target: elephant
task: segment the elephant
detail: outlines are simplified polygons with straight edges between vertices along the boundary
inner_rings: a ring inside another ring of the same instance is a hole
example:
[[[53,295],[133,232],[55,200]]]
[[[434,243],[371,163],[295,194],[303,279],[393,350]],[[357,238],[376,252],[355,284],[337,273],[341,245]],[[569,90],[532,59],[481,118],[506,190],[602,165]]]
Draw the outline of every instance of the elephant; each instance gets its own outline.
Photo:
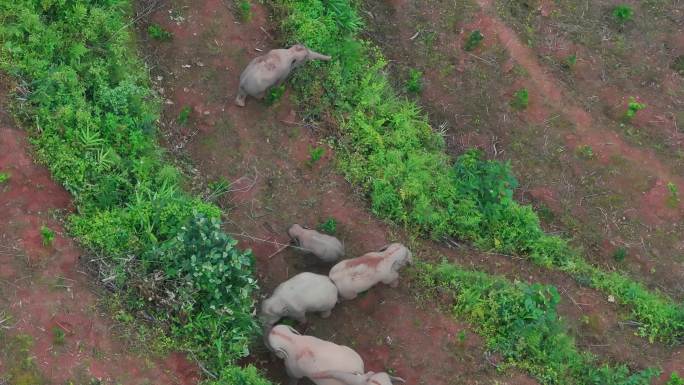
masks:
[[[379,282],[382,282],[393,287],[398,287],[399,270],[407,264],[412,264],[412,254],[405,246],[399,243],[393,243],[387,245],[377,252],[370,252],[360,257],[344,260],[333,266],[329,273],[330,279],[334,282],[337,287],[340,297],[347,300],[355,298],[360,293],[367,290]]]
[[[312,378],[315,373],[330,371],[336,371],[352,373],[364,373],[364,364],[362,358],[351,348],[322,340],[312,336],[302,335],[289,326],[280,324],[273,327],[268,334],[268,347],[279,358],[284,360],[286,371],[290,379],[290,385],[296,385],[301,378],[308,377],[317,385],[346,385],[343,381],[333,378]]]
[[[391,376],[384,372],[377,372],[370,371],[364,374],[360,373],[353,373],[334,370],[322,372],[313,374],[311,378],[314,379],[336,379],[342,382],[346,385],[391,385],[402,384],[406,382],[403,378]]]
[[[264,55],[254,58],[246,67],[241,74],[238,92],[235,100],[235,104],[241,107],[245,107],[245,100],[247,95],[260,99],[264,97],[267,90],[272,87],[281,85],[287,78],[292,70],[311,60],[320,60],[329,61],[332,57],[315,52],[300,44],[298,44],[286,49],[273,49]]]
[[[318,231],[309,229],[294,223],[288,230],[289,235],[296,245],[308,252],[313,254],[324,262],[334,262],[344,255],[344,248],[341,242],[336,238],[332,236],[320,233]]]
[[[302,323],[306,323],[305,312],[320,312],[322,318],[327,318],[338,301],[338,290],[328,276],[305,272],[298,274],[277,286],[272,295],[261,303],[261,317],[264,327],[269,328],[283,317],[291,317]]]

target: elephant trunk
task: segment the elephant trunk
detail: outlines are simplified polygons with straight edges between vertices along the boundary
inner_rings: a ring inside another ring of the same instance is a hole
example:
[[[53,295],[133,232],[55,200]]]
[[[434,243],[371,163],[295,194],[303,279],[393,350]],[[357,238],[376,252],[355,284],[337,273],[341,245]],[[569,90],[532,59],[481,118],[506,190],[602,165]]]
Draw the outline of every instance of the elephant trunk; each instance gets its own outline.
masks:
[[[314,51],[309,51],[308,58],[310,60],[322,60],[327,61],[331,60],[331,56],[323,55]]]

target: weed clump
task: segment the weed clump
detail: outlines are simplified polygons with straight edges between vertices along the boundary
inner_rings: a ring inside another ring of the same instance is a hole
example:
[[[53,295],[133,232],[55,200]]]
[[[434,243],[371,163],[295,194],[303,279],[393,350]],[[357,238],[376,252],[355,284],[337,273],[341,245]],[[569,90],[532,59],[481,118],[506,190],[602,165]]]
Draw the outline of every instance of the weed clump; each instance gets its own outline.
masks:
[[[328,218],[325,222],[321,223],[318,227],[318,230],[328,234],[331,235],[335,235],[337,228],[337,221],[333,218]]]
[[[640,110],[645,109],[646,105],[638,102],[634,97],[630,97],[627,110],[624,115],[624,120],[629,121],[636,116],[636,113]]]
[[[53,343],[60,346],[64,344],[65,340],[65,333],[62,329],[58,327],[54,327],[53,330]]]
[[[10,179],[10,174],[6,172],[0,172],[0,185],[7,183]]]
[[[285,92],[286,88],[285,89],[285,84],[281,84],[280,86],[272,87],[269,89],[267,93],[264,101],[267,106],[271,106],[275,104],[281,99]]]
[[[672,182],[668,182],[667,187],[668,191],[668,195],[667,202],[668,206],[672,208],[676,208],[679,204],[680,199],[679,198],[677,185]]]
[[[308,162],[307,162],[309,166],[312,166],[316,163],[324,156],[325,152],[325,148],[321,146],[319,147],[315,147],[309,146],[308,150],[309,152],[309,158]]]
[[[529,104],[529,94],[527,88],[523,88],[518,90],[514,93],[512,98],[510,104],[513,109],[519,110],[523,110],[527,108]]]
[[[591,146],[587,145],[581,145],[576,148],[576,154],[581,158],[589,160],[594,158],[595,154]]]
[[[577,58],[576,54],[571,54],[564,59],[561,65],[564,69],[569,70],[573,69],[575,66],[577,62]]]
[[[252,19],[252,15],[251,4],[249,0],[237,0],[237,7],[239,19],[244,22],[248,22]]]
[[[478,30],[473,30],[469,35],[465,43],[464,48],[467,51],[472,51],[479,46],[484,39],[484,35]]]
[[[182,125],[186,125],[188,123],[192,110],[190,106],[186,106],[181,109],[181,110],[178,115],[177,120],[178,124]]]
[[[51,246],[54,240],[55,236],[55,234],[53,230],[52,230],[48,227],[43,225],[40,229],[40,232],[42,240],[42,244],[47,247]]]
[[[671,67],[672,69],[681,75],[684,76],[684,55],[680,55],[674,59],[672,64]]]
[[[148,35],[152,38],[156,40],[163,41],[168,41],[172,39],[173,35],[170,31],[168,31],[158,24],[152,24],[147,28]]]
[[[405,85],[406,92],[417,94],[421,92],[423,87],[422,79],[423,75],[421,71],[411,68],[409,72],[408,78]]]
[[[623,25],[632,20],[634,15],[634,11],[633,8],[627,5],[618,5],[612,9],[612,14],[613,20],[620,25]]]
[[[684,378],[680,377],[678,373],[676,372],[672,372],[670,377],[667,382],[666,385],[684,385]]]
[[[613,259],[617,262],[623,262],[627,256],[628,253],[626,248],[622,247],[618,247],[614,252],[613,255]]]

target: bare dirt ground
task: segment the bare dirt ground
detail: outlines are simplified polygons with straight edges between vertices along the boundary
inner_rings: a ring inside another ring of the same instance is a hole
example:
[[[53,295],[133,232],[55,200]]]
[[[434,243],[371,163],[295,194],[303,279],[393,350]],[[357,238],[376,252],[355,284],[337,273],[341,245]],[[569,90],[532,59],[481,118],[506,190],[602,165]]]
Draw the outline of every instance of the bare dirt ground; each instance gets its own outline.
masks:
[[[133,353],[131,347],[118,335],[119,327],[99,306],[99,297],[87,275],[80,270],[79,257],[84,253],[65,233],[60,218],[72,209],[69,194],[52,180],[47,169],[34,163],[25,131],[17,130],[6,114],[6,101],[4,95],[0,99],[0,170],[11,175],[9,181],[0,185],[0,385],[10,378],[11,385],[65,384],[71,382],[75,384],[194,384],[200,379],[195,366],[182,355],[176,353],[163,357]],[[51,245],[44,245],[41,233],[41,226],[47,226],[56,233]]]
[[[250,98],[244,110],[233,105],[239,73],[250,59],[274,46],[272,27],[263,8],[253,5],[253,20],[241,24],[235,19],[232,3],[210,0],[198,3],[179,1],[165,5],[151,13],[150,20],[174,32],[174,39],[169,42],[151,41],[145,34],[146,22],[141,26],[140,35],[157,87],[166,100],[163,124],[167,145],[197,178],[209,182],[224,178],[233,182],[233,191],[220,199],[219,203],[228,210],[226,228],[240,239],[242,246],[252,248],[258,261],[259,277],[266,295],[278,283],[303,270],[326,272],[326,267],[311,266],[309,260],[289,249],[279,252],[279,245],[288,241],[285,231],[290,224],[297,222],[313,227],[332,217],[338,221],[338,236],[343,239],[350,256],[356,256],[395,240],[404,241],[422,258],[437,259],[444,256],[463,264],[527,281],[555,284],[565,297],[560,310],[581,348],[593,351],[607,361],[625,362],[636,369],[651,365],[680,365],[681,352],[635,337],[632,330],[621,323],[626,318],[621,310],[597,292],[580,286],[564,275],[540,270],[523,261],[504,256],[478,253],[468,249],[451,250],[443,245],[411,239],[401,231],[386,225],[369,215],[366,202],[335,172],[332,151],[323,142],[332,128],[300,122],[287,94],[276,106],[268,107]],[[351,346],[358,350],[371,370],[392,370],[414,383],[525,383],[534,381],[518,373],[512,378],[499,377],[494,368],[499,358],[486,352],[475,334],[466,331],[465,345],[454,337],[467,327],[436,312],[434,300],[416,299],[409,279],[403,281],[400,290],[376,287],[366,297],[338,306],[330,320],[322,321],[314,317],[304,332]],[[438,94],[436,88],[425,90],[423,101],[431,100],[442,105],[460,97],[459,84],[444,83],[452,86],[448,93]],[[456,153],[485,135],[452,131],[451,149]],[[257,354],[252,360],[268,370],[272,378],[283,379],[282,367],[265,354]],[[504,78],[506,72],[490,69],[501,73],[493,84],[502,88],[485,97],[495,99],[515,89],[513,82]],[[395,4],[377,4],[392,17],[414,8],[402,2]],[[325,146],[326,155],[313,165],[309,164],[309,149],[317,146]],[[512,119],[512,114],[500,106],[490,111],[485,104],[483,113]],[[192,113],[188,124],[179,124],[177,117],[185,107],[191,107]],[[497,19],[480,12],[483,20],[493,28]],[[525,198],[530,198],[531,186],[523,174]],[[532,132],[524,134],[525,141],[544,137]],[[571,151],[561,154],[580,164]],[[540,106],[538,114],[548,120],[550,116]],[[372,31],[388,42],[391,35]],[[568,228],[564,223],[550,221],[559,229]],[[544,163],[545,159],[535,159],[532,169]],[[386,27],[393,28],[394,19],[386,19]],[[408,39],[415,31],[408,35],[401,29],[401,39]],[[546,97],[533,94],[533,103]],[[435,8],[415,6],[428,13]],[[458,40],[450,39],[448,44],[458,44]],[[401,54],[416,54],[408,49]],[[523,52],[533,63],[535,58]],[[503,48],[499,55],[508,55]],[[509,29],[510,38],[516,35]],[[439,81],[429,76],[428,81]]]

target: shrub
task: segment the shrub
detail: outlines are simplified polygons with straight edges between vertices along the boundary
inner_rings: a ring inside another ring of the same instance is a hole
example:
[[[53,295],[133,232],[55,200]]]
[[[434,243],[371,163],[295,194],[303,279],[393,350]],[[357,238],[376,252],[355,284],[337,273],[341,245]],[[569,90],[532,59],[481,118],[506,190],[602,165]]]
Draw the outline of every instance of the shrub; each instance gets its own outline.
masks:
[[[248,0],[237,0],[237,5],[238,15],[239,19],[243,21],[244,22],[250,21],[252,17],[252,13],[250,1]]]
[[[577,62],[577,58],[576,54],[571,54],[564,59],[562,63],[563,68],[570,70],[571,69],[575,66]]]
[[[617,262],[623,262],[628,254],[626,249],[623,247],[619,247],[614,251],[613,255],[613,259]]]
[[[634,97],[630,97],[627,110],[624,116],[625,120],[629,121],[630,120],[635,116],[638,111],[643,109],[647,106],[646,105],[638,102]]]
[[[285,92],[286,88],[285,84],[281,84],[280,86],[275,87],[271,87],[268,91],[265,98],[264,99],[266,105],[270,106],[275,104],[281,99]]]
[[[54,240],[55,236],[55,234],[53,230],[52,230],[48,227],[43,225],[40,229],[40,232],[42,240],[43,246],[51,246]]]
[[[612,15],[615,22],[621,25],[623,25],[628,22],[632,20],[634,14],[634,10],[630,6],[626,5],[618,5],[613,8]]]
[[[677,372],[672,372],[670,377],[666,384],[667,385],[684,385],[684,380],[683,378],[679,376]]]
[[[478,47],[484,39],[484,35],[478,30],[473,30],[469,35],[463,48],[467,51],[471,51]]]
[[[514,93],[510,103],[511,107],[517,110],[523,110],[527,108],[529,104],[529,96],[527,88],[523,88],[518,90]]]
[[[328,234],[333,235],[336,233],[337,227],[337,221],[333,218],[328,218],[325,222],[321,223],[318,227],[318,230]]]
[[[10,174],[7,172],[0,172],[0,185],[6,183],[10,180]]]
[[[201,385],[271,385],[271,382],[262,377],[255,367],[250,365],[243,368],[235,367],[229,367],[222,370],[219,374],[218,379],[205,381]]]
[[[167,41],[172,39],[173,35],[170,31],[168,31],[161,26],[155,23],[153,23],[148,27],[147,31],[149,36],[156,40],[163,41]]]
[[[177,120],[178,123],[182,125],[186,125],[189,120],[192,110],[190,106],[184,106],[179,113]]]
[[[325,152],[325,148],[321,146],[322,147],[315,147],[309,146],[308,150],[309,154],[309,158],[308,163],[311,166],[317,162],[324,156]]]
[[[409,70],[409,75],[407,80],[405,86],[406,91],[410,93],[416,93],[416,94],[421,92],[423,87],[422,80],[423,73],[413,68]]]

